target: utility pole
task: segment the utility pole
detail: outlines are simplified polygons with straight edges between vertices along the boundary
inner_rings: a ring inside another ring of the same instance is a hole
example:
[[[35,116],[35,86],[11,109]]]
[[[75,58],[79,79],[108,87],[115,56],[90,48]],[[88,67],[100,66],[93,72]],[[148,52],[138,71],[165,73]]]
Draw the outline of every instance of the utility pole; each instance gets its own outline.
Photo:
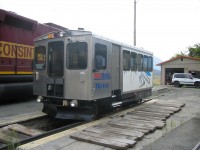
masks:
[[[136,0],[134,0],[134,46],[136,46]]]

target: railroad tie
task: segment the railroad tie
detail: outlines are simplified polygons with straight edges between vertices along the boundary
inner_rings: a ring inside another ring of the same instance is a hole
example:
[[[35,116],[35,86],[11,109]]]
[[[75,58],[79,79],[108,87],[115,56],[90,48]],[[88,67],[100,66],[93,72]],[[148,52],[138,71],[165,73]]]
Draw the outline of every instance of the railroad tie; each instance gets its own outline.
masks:
[[[8,125],[7,127],[8,129],[23,133],[24,134],[31,136],[36,136],[42,134],[40,131],[33,129],[31,129],[22,125],[18,124],[11,124],[13,125]]]

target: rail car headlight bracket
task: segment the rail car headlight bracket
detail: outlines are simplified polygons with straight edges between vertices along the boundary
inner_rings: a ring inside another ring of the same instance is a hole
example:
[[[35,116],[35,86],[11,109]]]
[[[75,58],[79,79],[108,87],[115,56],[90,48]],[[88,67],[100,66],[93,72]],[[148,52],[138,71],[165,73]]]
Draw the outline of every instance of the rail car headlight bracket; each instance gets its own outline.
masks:
[[[68,106],[69,105],[68,100],[63,100],[63,106]]]
[[[67,39],[70,43],[72,40],[72,38],[71,37],[67,37]]]
[[[50,90],[48,91],[53,90],[53,85],[49,84],[47,87],[47,89]]]
[[[77,100],[73,100],[70,102],[70,106],[73,107],[78,107],[78,101]]]

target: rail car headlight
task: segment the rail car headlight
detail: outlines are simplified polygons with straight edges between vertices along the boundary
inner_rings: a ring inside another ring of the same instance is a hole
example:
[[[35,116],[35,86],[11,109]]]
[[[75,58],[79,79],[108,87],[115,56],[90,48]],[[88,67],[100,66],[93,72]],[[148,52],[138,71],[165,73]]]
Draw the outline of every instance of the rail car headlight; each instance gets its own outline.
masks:
[[[70,102],[70,106],[73,107],[77,107],[78,105],[78,101],[77,100],[73,100]]]
[[[43,101],[43,97],[42,96],[38,96],[36,99],[36,101],[40,103],[41,102]]]

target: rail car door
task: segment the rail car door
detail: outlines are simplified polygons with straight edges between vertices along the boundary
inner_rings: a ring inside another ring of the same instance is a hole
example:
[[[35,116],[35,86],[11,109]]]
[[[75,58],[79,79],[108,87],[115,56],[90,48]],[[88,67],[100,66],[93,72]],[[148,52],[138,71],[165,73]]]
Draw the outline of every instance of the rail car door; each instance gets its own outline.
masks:
[[[112,89],[114,92],[120,89],[120,46],[113,44],[112,45]]]
[[[101,40],[100,41],[99,39],[94,41],[94,59],[93,78],[93,85],[94,95],[93,95],[95,99],[99,99],[109,97],[111,96],[111,64],[111,44],[108,42]]]
[[[47,46],[45,42],[39,42],[39,44],[35,44],[34,65],[34,77],[33,81],[34,79],[33,86],[33,94],[35,95],[39,95],[46,96],[46,71],[47,67],[46,58]]]
[[[89,67],[90,65],[88,64],[89,54],[90,44],[91,46],[89,39],[91,38],[88,36],[75,36],[77,37],[73,37],[73,42],[71,42],[67,43],[66,50],[66,61],[67,67],[65,71],[65,97],[69,99],[88,100],[88,82]]]

